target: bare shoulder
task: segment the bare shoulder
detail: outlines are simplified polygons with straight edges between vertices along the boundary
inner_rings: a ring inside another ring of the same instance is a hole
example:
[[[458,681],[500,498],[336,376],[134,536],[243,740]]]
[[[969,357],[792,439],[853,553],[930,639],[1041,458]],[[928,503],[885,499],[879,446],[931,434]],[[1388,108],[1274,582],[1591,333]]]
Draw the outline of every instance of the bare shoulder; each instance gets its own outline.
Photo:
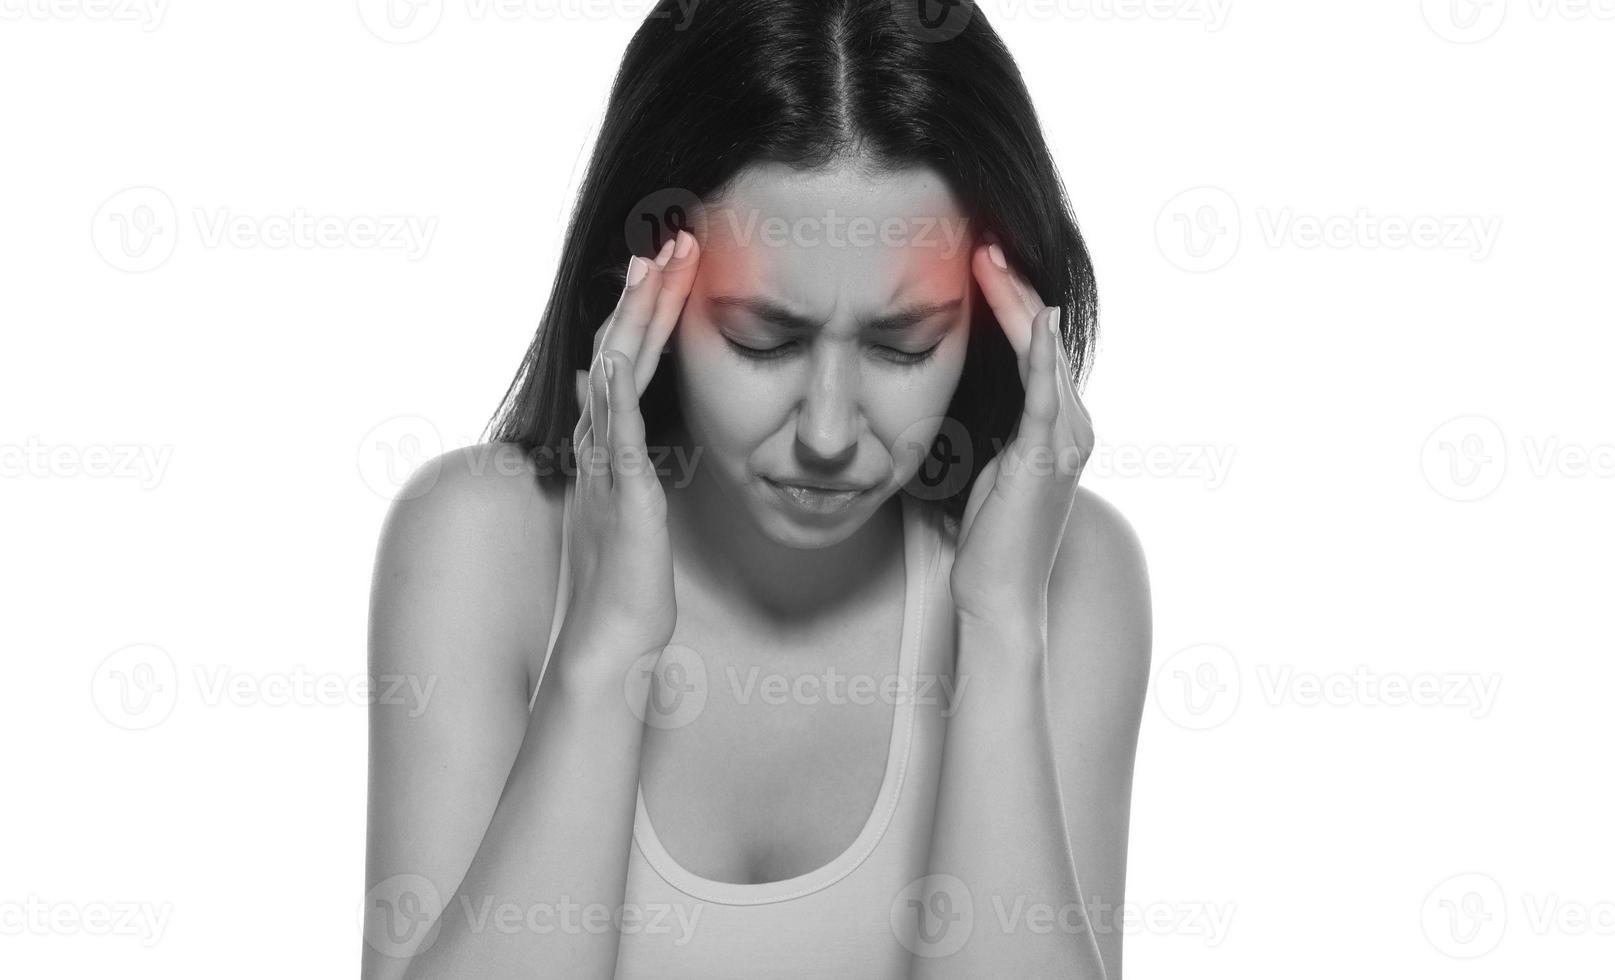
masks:
[[[374,570],[372,628],[418,629],[453,623],[474,630],[479,641],[517,662],[529,652],[534,633],[546,638],[558,571],[562,490],[554,481],[542,480],[533,463],[516,445],[491,442],[450,451],[423,464],[398,492],[385,519]]]
[[[1149,579],[1143,547],[1137,532],[1116,506],[1088,488],[1079,486],[1050,582],[1049,646],[1051,682],[1056,689],[1051,705],[1075,688],[1084,701],[1130,714],[1135,729],[1148,676],[1152,641],[1152,616]]]

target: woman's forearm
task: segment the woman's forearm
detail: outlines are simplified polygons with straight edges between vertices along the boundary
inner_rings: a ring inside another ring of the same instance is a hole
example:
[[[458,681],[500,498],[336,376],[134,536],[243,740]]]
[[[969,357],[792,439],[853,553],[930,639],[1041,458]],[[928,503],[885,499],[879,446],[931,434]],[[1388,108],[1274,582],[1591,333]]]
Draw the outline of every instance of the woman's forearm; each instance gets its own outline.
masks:
[[[960,980],[989,976],[1102,979],[1104,972],[1074,869],[1055,768],[1044,693],[1046,640],[1040,624],[1013,617],[990,621],[959,616],[956,672],[961,690],[968,676],[968,691],[948,721],[925,894],[916,896],[919,931],[914,941],[911,976],[917,980]]]
[[[627,663],[632,659],[593,648],[591,639],[575,636],[563,625],[542,682],[525,737],[478,850],[459,887],[442,911],[440,929],[429,948],[414,957],[405,976],[410,980],[430,978],[563,976],[583,980],[610,980],[614,972],[638,784],[643,724],[625,701],[623,676],[570,665],[591,662]]]

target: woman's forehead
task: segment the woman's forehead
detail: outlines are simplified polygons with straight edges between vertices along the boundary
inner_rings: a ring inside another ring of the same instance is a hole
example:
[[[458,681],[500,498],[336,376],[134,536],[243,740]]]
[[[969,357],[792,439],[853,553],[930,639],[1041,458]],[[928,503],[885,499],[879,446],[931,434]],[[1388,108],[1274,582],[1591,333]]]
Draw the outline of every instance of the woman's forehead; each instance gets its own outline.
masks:
[[[715,294],[762,293],[809,308],[845,299],[860,306],[876,306],[912,295],[935,296],[960,292],[962,277],[967,276],[974,231],[945,181],[932,171],[915,169],[873,177],[850,167],[808,172],[768,164],[743,172],[721,199],[708,205],[703,215],[701,288]]]

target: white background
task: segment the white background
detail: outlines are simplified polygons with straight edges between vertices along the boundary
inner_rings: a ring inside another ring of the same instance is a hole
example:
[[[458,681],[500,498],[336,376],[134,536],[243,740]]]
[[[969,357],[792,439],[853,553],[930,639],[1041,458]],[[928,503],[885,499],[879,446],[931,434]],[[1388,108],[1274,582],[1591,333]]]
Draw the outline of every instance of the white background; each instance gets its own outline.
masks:
[[[1102,345],[1086,398],[1102,443],[1083,480],[1120,507],[1143,539],[1153,576],[1156,670],[1139,746],[1129,881],[1128,977],[1604,976],[1615,958],[1615,848],[1609,835],[1615,462],[1609,92],[1615,89],[1615,6],[1516,0],[1357,3],[991,0],[983,7],[1025,72],[1099,268]],[[622,49],[647,6],[537,0],[526,10],[433,0],[417,17],[432,32],[407,45],[351,1],[263,3],[0,0],[0,219],[0,541],[6,668],[0,694],[8,792],[0,817],[0,971],[9,976],[355,976],[360,945],[365,767],[364,639],[371,560],[388,497],[415,462],[477,439],[535,329],[584,157]],[[334,240],[277,244],[276,230],[299,215],[341,219]],[[373,245],[366,229],[414,220],[414,249]],[[116,686],[131,680],[156,698],[135,711]],[[221,218],[246,231],[212,237]]]

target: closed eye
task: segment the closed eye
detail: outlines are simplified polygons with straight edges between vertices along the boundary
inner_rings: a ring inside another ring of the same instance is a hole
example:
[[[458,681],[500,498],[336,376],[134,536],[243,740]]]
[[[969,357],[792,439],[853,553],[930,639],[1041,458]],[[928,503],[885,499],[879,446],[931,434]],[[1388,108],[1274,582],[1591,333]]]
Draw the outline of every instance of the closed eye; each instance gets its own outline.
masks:
[[[738,354],[749,359],[761,361],[772,361],[785,357],[800,341],[790,341],[771,348],[754,348],[739,343],[725,336],[725,340]],[[894,363],[906,366],[917,365],[931,358],[941,345],[941,340],[927,349],[917,352],[905,351],[883,345],[874,345],[874,349],[883,352],[880,356]]]

